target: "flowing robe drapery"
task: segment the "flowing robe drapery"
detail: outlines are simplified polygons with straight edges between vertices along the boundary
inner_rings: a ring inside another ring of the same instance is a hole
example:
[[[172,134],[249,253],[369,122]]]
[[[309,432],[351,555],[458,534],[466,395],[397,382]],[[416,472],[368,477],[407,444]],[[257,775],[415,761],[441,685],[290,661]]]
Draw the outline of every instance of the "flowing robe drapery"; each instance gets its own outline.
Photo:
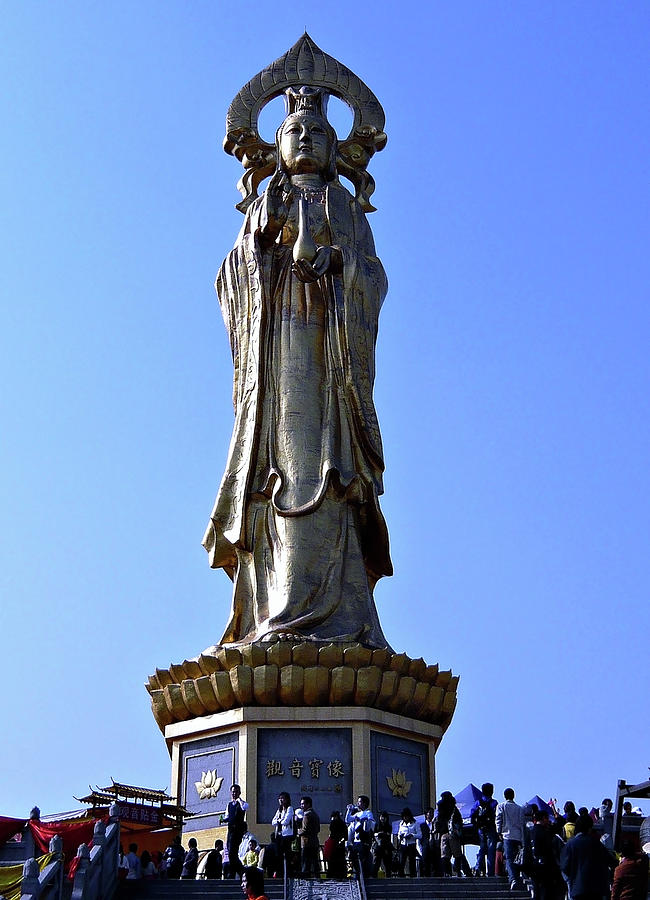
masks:
[[[295,237],[289,221],[280,240],[266,249],[260,237],[266,224],[267,197],[261,196],[250,208],[238,240],[219,271],[216,286],[233,353],[235,421],[227,465],[203,541],[213,567],[223,567],[235,582],[232,612],[221,643],[260,639],[277,633],[329,640],[358,640],[371,646],[387,646],[371,595],[377,578],[392,573],[386,526],[377,501],[382,491],[383,453],[372,393],[378,317],[387,284],[364,213],[346,189],[336,180],[327,186],[313,222],[317,243],[337,246],[343,261],[342,274],[322,276],[315,284],[302,284],[291,270],[291,246]]]

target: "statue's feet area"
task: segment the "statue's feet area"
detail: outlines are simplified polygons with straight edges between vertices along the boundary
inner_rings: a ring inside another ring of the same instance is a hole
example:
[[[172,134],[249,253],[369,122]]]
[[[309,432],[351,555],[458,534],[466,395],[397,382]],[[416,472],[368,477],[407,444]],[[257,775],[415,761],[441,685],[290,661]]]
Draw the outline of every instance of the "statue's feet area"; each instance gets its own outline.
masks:
[[[279,641],[291,641],[298,642],[308,640],[307,638],[299,634],[286,631],[288,632],[269,632],[260,638],[260,643],[266,643],[264,644],[273,643]]]

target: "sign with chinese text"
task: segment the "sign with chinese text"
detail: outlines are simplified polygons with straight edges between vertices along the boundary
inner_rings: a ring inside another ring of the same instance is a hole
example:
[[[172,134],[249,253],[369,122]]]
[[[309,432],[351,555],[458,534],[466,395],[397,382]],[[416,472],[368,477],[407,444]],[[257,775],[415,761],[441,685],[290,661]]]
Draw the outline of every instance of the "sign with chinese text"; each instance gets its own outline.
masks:
[[[120,821],[136,824],[143,824],[151,826],[155,828],[163,826],[161,808],[130,802],[122,801],[118,801],[119,815]]]
[[[298,808],[301,795],[308,795],[312,797],[314,809],[318,812],[322,822],[326,823],[333,809],[344,812],[346,806],[352,799],[352,737],[350,728],[281,728],[259,729],[257,738],[258,752],[257,774],[258,794],[258,821],[270,823],[278,807],[277,799],[280,792],[285,791],[290,794],[293,807]]]

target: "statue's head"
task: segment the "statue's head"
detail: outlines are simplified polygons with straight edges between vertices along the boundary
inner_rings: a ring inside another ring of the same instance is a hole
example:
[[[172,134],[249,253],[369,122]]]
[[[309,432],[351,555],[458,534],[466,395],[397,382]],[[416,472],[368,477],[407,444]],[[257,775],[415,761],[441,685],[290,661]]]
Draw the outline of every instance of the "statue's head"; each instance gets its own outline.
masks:
[[[322,91],[308,87],[303,87],[298,90],[289,87],[285,94],[288,114],[276,134],[276,142],[279,166],[289,175],[302,174],[320,174],[327,182],[336,178],[336,133],[328,121],[325,112],[327,97]]]

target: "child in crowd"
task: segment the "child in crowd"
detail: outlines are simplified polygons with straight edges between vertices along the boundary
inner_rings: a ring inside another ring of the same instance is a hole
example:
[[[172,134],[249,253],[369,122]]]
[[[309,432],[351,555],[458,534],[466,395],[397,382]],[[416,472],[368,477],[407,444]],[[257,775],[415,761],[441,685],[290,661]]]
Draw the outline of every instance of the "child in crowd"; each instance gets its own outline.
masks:
[[[243,862],[246,867],[258,866],[259,860],[259,850],[256,839],[251,838],[249,844],[248,850],[244,856]]]

